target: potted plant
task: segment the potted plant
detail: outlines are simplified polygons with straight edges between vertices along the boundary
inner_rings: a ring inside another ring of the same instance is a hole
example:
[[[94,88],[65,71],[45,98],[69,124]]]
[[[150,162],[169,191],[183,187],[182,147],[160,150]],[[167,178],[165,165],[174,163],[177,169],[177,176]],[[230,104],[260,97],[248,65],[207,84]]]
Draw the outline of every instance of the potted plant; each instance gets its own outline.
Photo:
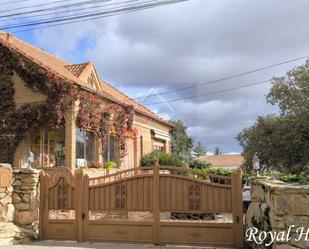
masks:
[[[104,163],[103,168],[106,169],[107,174],[109,174],[109,170],[112,169],[114,169],[118,167],[116,162],[112,161],[108,161]]]
[[[92,161],[90,165],[89,164],[89,168],[92,168],[97,169],[102,168],[102,164],[98,163],[100,162]]]

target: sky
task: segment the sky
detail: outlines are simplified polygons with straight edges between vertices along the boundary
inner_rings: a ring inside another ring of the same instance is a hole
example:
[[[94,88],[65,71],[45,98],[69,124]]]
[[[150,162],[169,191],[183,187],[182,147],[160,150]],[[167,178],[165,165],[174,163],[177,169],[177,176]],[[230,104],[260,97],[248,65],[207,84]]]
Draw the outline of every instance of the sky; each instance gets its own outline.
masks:
[[[92,61],[95,65],[100,77],[132,97],[137,99],[149,108],[165,118],[183,121],[188,128],[188,134],[193,137],[195,142],[200,141],[212,152],[217,145],[223,153],[241,153],[242,149],[234,137],[245,128],[251,126],[258,117],[277,113],[277,108],[267,103],[265,98],[271,87],[271,82],[231,91],[214,94],[210,93],[285,75],[288,70],[305,62],[302,60],[232,79],[204,85],[200,84],[298,57],[309,55],[309,17],[308,13],[309,1],[305,0],[292,1],[288,0],[190,0],[181,3],[79,23],[19,33],[10,32],[20,38],[73,63]],[[6,9],[33,5],[43,1],[28,0],[27,2],[7,5]],[[186,90],[148,97],[146,96],[191,86],[197,86]],[[203,96],[171,102],[168,101],[196,95]],[[82,0],[70,0],[77,2]],[[49,2],[54,0],[43,0]]]

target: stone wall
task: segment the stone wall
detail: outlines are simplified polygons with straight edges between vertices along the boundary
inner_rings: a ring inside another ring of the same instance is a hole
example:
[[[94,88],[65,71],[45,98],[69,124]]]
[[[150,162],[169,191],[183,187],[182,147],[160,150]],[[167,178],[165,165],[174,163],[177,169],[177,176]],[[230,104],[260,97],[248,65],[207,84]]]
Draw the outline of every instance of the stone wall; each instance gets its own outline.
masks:
[[[39,175],[40,171],[33,169],[22,169],[14,172],[13,189],[12,201],[15,207],[15,215],[14,222],[15,224],[28,230],[30,236],[37,239],[38,231],[39,209]]]
[[[15,212],[15,208],[13,204],[12,203],[12,195],[13,189],[11,185],[12,173],[12,171],[10,165],[2,164],[0,166],[1,173],[0,171],[1,176],[0,177],[4,177],[7,178],[3,181],[0,180],[0,222],[11,222],[14,220]],[[9,184],[6,183],[8,182]]]
[[[296,184],[289,184],[269,179],[271,178],[257,178],[252,182],[251,195],[252,201],[246,214],[246,236],[247,244],[246,248],[263,248],[286,249],[309,248],[309,185],[303,186]],[[255,233],[252,229],[254,226],[258,231],[255,237],[260,244],[260,245],[253,240],[253,236],[250,237],[252,241],[248,241],[250,233]],[[267,239],[262,242],[259,238],[257,235],[261,236],[260,238],[263,239],[265,234],[260,234],[261,230],[267,232]],[[274,241],[270,246],[271,238],[270,233],[276,237]],[[305,233],[301,236],[302,231]]]
[[[0,164],[0,247],[25,242],[25,240],[33,239],[37,239],[38,235],[39,199],[39,171],[35,170],[21,169],[23,170],[12,171],[11,165],[7,164]]]

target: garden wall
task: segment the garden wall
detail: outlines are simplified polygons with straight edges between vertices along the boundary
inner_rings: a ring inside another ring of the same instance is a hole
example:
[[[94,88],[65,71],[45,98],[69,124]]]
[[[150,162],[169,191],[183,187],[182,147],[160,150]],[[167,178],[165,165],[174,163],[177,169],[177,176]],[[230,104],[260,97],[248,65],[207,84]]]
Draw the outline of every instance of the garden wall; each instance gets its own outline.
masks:
[[[13,204],[12,203],[12,196],[13,188],[11,184],[12,182],[12,170],[9,164],[0,164],[0,222],[12,222],[14,219],[15,212],[15,208]]]
[[[39,195],[39,173],[40,171],[32,169],[24,169],[12,171],[10,164],[0,164],[0,246],[4,246],[17,243],[22,242],[26,239],[37,239],[38,235]]]
[[[309,185],[289,184],[267,178],[258,178],[253,180],[251,194],[252,201],[246,214],[246,236],[247,244],[246,248],[263,248],[286,249],[309,248]],[[271,244],[272,238],[269,232],[275,237],[275,241]],[[253,227],[258,229],[257,235],[252,235],[257,231]],[[263,241],[265,234],[267,235],[266,239]],[[259,233],[262,231],[268,232],[269,233]],[[255,236],[256,241],[253,240]]]

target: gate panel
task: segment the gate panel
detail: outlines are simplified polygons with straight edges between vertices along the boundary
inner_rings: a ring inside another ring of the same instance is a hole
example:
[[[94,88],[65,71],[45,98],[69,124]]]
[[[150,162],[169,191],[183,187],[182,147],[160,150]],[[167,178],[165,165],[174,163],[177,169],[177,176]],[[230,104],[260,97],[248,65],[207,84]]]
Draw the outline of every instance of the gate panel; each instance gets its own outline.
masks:
[[[152,222],[140,222],[118,221],[113,221],[89,221],[89,225],[88,236],[87,241],[112,242],[117,242],[146,243],[153,243],[153,233]]]
[[[86,218],[84,222],[84,240],[91,241],[107,241],[128,242],[153,243],[153,229],[152,218],[147,221],[139,221],[131,218],[129,214],[138,212],[145,213],[152,217],[152,211],[153,183],[152,175],[147,171],[139,171],[135,169],[132,169],[106,176],[95,178],[90,178],[85,175],[84,186],[84,193],[85,203],[84,210]]]
[[[152,211],[152,198],[153,194],[152,175],[143,175],[141,176],[134,176],[111,182],[100,184],[96,184],[94,180],[90,179],[90,185],[85,187],[88,192],[89,198],[89,210],[114,210],[137,211]]]
[[[156,162],[153,167],[141,169],[132,169],[101,177],[91,178],[78,170],[74,177],[70,169],[60,168],[51,176],[41,173],[41,194],[40,239],[60,239],[84,241],[107,241],[141,243],[199,245],[206,246],[219,246],[243,248],[243,229],[241,175],[239,171],[229,176],[221,176],[198,173],[192,170],[176,167],[160,166]],[[229,223],[204,220],[218,213],[229,213],[233,220]]]
[[[53,172],[52,172],[50,176],[44,173],[41,174],[41,188],[40,229],[40,238],[42,239],[79,240],[79,230],[81,226],[79,228],[78,218],[81,214],[81,211],[77,196],[78,187],[77,176],[73,176],[72,172],[67,168],[60,168]]]
[[[181,168],[166,166],[156,166],[159,168],[160,196],[160,212],[174,213],[174,216],[160,221],[160,241],[164,244],[174,244],[220,246],[231,247],[236,246],[241,248],[242,244],[240,235],[242,231],[242,223],[239,222],[242,220],[241,212],[237,209],[241,200],[234,193],[241,190],[240,174],[236,178],[234,176],[217,176],[217,175],[197,173],[192,170]],[[217,213],[229,213],[231,218],[234,213],[234,218],[233,222],[229,223],[205,221],[204,217],[215,215]],[[239,233],[236,232],[236,223],[238,225]]]
[[[162,174],[160,177],[160,211],[187,212],[196,212],[196,211],[204,213],[220,212],[231,213],[232,211],[231,185],[223,184],[215,184],[210,182],[182,177]]]
[[[194,222],[196,223],[166,222],[161,222],[161,242],[164,244],[173,244],[198,245],[219,246],[230,247],[234,245],[233,238],[233,224],[218,224],[210,223],[206,225],[205,224]]]

